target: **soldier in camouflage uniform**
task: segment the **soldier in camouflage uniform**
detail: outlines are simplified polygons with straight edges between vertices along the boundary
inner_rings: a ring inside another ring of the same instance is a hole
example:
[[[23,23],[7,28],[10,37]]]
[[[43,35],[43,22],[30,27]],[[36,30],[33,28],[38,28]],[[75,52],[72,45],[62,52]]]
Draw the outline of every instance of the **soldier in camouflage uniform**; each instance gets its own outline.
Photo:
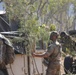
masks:
[[[45,53],[41,54],[39,54],[33,53],[33,56],[40,57],[50,58],[49,59],[49,61],[46,72],[46,75],[60,75],[60,61],[61,55],[60,48],[61,46],[57,40],[58,36],[58,33],[54,31],[50,34],[50,43],[48,47],[48,49]]]
[[[61,32],[60,35],[61,39],[60,37],[60,41],[62,44],[62,50],[66,53],[67,52],[71,53],[73,52],[70,52],[75,50],[74,47],[74,41],[73,41],[71,36],[64,32]]]

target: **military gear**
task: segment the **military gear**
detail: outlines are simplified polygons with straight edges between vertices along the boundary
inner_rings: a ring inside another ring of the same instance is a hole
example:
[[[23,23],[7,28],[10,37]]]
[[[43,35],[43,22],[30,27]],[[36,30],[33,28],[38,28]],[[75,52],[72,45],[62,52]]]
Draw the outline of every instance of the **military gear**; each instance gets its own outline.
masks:
[[[0,69],[6,68],[5,67],[5,65],[13,63],[14,59],[14,50],[12,44],[10,46],[10,40],[7,45],[5,41],[7,41],[7,40],[4,36],[0,34],[1,35],[0,38]],[[2,38],[2,36],[3,36],[3,37]]]

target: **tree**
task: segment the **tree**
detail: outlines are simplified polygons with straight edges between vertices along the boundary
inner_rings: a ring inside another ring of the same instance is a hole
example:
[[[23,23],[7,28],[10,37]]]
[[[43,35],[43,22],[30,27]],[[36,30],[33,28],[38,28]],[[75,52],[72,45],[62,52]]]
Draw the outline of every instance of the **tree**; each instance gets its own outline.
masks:
[[[44,28],[40,27],[40,31],[39,29],[39,26],[41,26],[44,24],[49,27],[50,27],[50,24],[55,24],[57,30],[60,31],[65,30],[69,31],[68,30],[70,26],[70,24],[73,25],[69,22],[72,22],[71,19],[67,19],[69,18],[67,12],[69,9],[69,5],[70,3],[74,3],[76,1],[74,0],[64,0],[66,1],[62,0],[11,0],[13,1],[9,0],[4,0],[6,4],[6,10],[9,17],[10,22],[12,18],[13,19],[15,19],[13,20],[19,19],[20,22],[19,31],[21,31],[25,33],[29,40],[38,39],[40,37],[41,39],[40,35],[44,35],[41,37],[46,38],[44,37],[48,36],[43,34],[45,33],[48,34],[46,33],[50,31],[45,29],[47,28]]]

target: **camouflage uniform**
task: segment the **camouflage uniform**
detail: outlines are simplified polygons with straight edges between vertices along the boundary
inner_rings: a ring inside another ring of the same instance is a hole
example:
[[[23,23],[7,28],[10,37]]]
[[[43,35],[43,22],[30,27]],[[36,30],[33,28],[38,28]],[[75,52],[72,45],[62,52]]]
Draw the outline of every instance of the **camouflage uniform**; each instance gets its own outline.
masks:
[[[59,75],[60,73],[60,59],[61,55],[60,50],[61,44],[60,46],[59,42],[55,41],[56,42],[51,41],[51,44],[50,44],[46,53],[49,57],[50,54],[49,60],[48,69],[47,67],[46,75]]]
[[[48,59],[49,63],[48,61],[47,68],[46,75],[59,75],[60,73],[60,63],[61,53],[60,48],[61,46],[57,40],[58,37],[58,33],[56,32],[52,32],[50,35],[50,43],[48,45],[48,50],[42,54],[38,54],[34,53],[31,55],[38,57],[44,57],[44,58]]]
[[[74,51],[74,42],[71,37],[72,36],[70,36],[64,32],[61,33],[65,34],[63,36],[61,35],[60,41],[62,44],[62,50],[65,52],[69,51],[68,52]]]

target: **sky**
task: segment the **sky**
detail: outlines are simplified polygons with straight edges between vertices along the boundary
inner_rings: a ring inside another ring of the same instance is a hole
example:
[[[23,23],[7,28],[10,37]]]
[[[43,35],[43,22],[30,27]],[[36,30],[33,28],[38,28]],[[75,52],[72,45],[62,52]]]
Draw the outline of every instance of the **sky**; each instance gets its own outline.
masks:
[[[4,5],[4,2],[0,2],[0,14],[2,14],[6,13]]]
[[[74,6],[73,4],[70,4],[68,14],[70,16],[74,16],[74,8],[73,10]]]

